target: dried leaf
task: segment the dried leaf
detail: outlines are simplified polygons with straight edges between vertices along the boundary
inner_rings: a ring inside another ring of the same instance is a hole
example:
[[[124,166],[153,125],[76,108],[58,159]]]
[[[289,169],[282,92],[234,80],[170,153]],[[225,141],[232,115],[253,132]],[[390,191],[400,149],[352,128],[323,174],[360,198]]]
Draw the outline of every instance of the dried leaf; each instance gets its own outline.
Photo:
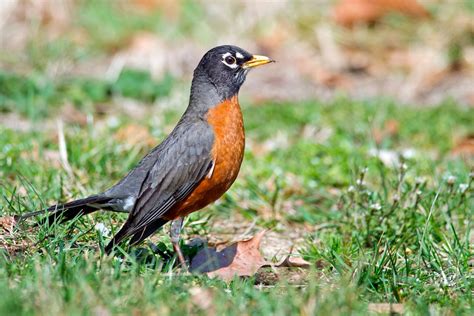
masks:
[[[397,11],[401,13],[415,17],[429,17],[428,11],[419,3],[415,0],[378,0],[379,5],[383,7],[386,12],[393,11]]]
[[[262,256],[259,249],[260,243],[266,231],[262,231],[249,240],[244,241],[240,241],[231,245],[220,251],[215,248],[205,248],[199,251],[193,259],[190,268],[192,272],[206,273],[210,277],[216,277],[228,282],[235,276],[251,276],[255,274],[257,270],[267,263]]]
[[[335,21],[340,24],[347,27],[353,26],[354,24],[361,23],[368,23],[373,22],[380,18],[383,13],[378,5],[369,2],[364,0],[347,0],[345,1],[341,1],[335,8],[333,14]]]
[[[342,73],[329,70],[322,68],[313,73],[314,79],[317,82],[327,87],[332,88],[336,88],[347,89],[351,87],[351,82],[350,78]]]
[[[133,2],[137,8],[147,12],[156,11],[160,11],[165,18],[169,19],[175,19],[179,16],[180,10],[180,1],[164,0],[134,0]]]
[[[4,231],[8,233],[12,233],[15,225],[16,225],[16,222],[13,216],[7,216],[3,217],[0,217],[0,228]]]
[[[397,120],[393,119],[390,119],[386,121],[381,129],[377,128],[374,128],[373,133],[374,139],[377,144],[381,144],[384,139],[389,138],[396,137],[399,133],[400,124]]]
[[[371,23],[375,22],[381,18],[386,14],[394,11],[415,17],[421,17],[419,18],[429,17],[429,14],[424,7],[419,4],[416,0],[343,0],[335,7],[333,16],[336,22],[344,26],[349,27],[359,23]]]
[[[306,268],[310,268],[311,264],[307,261],[300,257],[292,257],[291,254],[290,254],[275,267],[289,267]]]
[[[311,264],[307,261],[300,257],[293,256],[293,248],[292,246],[289,252],[289,253],[285,258],[275,265],[268,264],[264,265],[264,267],[271,266],[278,267],[299,268],[310,268]]]
[[[469,157],[473,157],[474,155],[474,134],[472,134],[466,136],[458,141],[455,147],[452,149],[451,154],[454,156]]]

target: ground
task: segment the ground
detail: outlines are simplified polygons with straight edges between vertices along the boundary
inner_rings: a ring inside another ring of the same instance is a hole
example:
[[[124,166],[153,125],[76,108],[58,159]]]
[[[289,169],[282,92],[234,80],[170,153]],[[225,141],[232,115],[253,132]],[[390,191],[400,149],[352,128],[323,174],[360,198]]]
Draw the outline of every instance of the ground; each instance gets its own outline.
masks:
[[[290,25],[280,16],[287,13],[280,3],[267,7],[256,20],[248,5],[225,7],[239,16],[239,36],[247,34],[244,40],[280,61],[251,73],[242,89],[241,98],[247,138],[244,163],[236,183],[217,203],[189,217],[183,235],[183,245],[196,245],[197,238],[213,246],[244,239],[266,230],[260,249],[266,260],[277,263],[291,252],[309,262],[310,268],[263,268],[251,277],[224,281],[199,274],[185,274],[173,260],[151,252],[148,242],[110,258],[101,250],[127,217],[123,214],[96,213],[64,225],[34,226],[38,218],[13,226],[9,217],[101,191],[119,180],[139,159],[169,133],[186,107],[191,72],[206,45],[211,45],[214,30],[193,19],[217,15],[211,1],[203,8],[185,0],[173,23],[155,14],[115,11],[100,1],[80,1],[56,8],[55,14],[40,6],[27,11],[8,15],[12,21],[3,36],[15,33],[0,52],[0,273],[0,314],[50,314],[263,315],[364,315],[370,313],[429,314],[472,314],[474,308],[473,155],[474,113],[469,85],[472,80],[471,37],[465,11],[442,4],[432,5],[433,19],[425,23],[394,16],[372,28],[338,29],[320,16],[305,16],[305,7],[293,7],[292,21],[297,20],[297,36],[276,37],[278,25]],[[433,57],[421,65],[416,56],[425,56],[425,52],[444,54],[449,48],[421,35],[435,29],[434,38],[452,38],[465,55],[433,69]],[[336,41],[352,63],[329,70],[320,48]],[[139,61],[148,60],[144,51],[166,59],[137,68],[120,58],[134,55]],[[167,227],[150,239],[160,250],[171,250]],[[458,21],[457,37],[445,37],[448,28],[437,28],[445,19]],[[171,17],[175,9],[172,3],[163,8]],[[222,24],[228,37],[235,25]],[[267,29],[261,27],[274,18],[277,22]],[[35,21],[36,13],[46,14],[42,21]],[[401,20],[402,31],[390,28]],[[192,257],[197,246],[184,249]],[[67,13],[77,5],[73,20]],[[376,56],[392,56],[384,63]],[[135,1],[149,6],[154,1]],[[30,30],[41,25],[39,34]],[[335,34],[327,35],[328,24]]]

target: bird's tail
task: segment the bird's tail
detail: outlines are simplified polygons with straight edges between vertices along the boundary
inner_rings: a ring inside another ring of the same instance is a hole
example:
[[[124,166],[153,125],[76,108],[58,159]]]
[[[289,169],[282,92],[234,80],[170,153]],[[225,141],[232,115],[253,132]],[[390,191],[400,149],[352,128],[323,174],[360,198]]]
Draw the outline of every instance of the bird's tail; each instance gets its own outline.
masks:
[[[134,231],[127,222],[126,222],[117,234],[116,234],[105,248],[105,253],[110,254],[115,246],[119,244],[123,239],[129,236],[133,236],[128,243],[132,246],[138,244],[151,235],[159,229],[170,220],[159,218],[151,224],[139,230]]]
[[[88,214],[93,212],[99,209],[107,208],[107,204],[112,198],[101,195],[93,195],[86,198],[73,201],[63,204],[59,204],[51,206],[46,209],[32,212],[21,215],[15,218],[17,222],[22,221],[30,217],[43,214],[44,213],[49,213],[48,217],[42,222],[52,224],[57,221],[61,223],[68,221],[76,217]]]

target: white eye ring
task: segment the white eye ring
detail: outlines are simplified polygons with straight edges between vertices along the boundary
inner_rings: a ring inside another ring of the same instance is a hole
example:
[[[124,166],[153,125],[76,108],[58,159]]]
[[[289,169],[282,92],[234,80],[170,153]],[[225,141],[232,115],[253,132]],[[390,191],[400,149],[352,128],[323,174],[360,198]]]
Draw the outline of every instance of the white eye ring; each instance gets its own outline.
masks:
[[[223,58],[222,62],[227,66],[233,69],[237,68],[238,66],[236,62],[236,60],[234,56],[233,57],[231,53],[226,53],[221,57]]]

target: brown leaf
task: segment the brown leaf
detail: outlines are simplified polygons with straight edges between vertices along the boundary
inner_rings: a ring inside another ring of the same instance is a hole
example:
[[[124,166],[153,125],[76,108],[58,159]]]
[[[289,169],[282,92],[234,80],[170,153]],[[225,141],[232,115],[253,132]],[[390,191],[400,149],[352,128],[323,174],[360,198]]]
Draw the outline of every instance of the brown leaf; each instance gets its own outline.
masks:
[[[377,144],[381,144],[384,139],[389,138],[395,137],[398,135],[399,131],[400,124],[397,120],[393,119],[388,119],[384,124],[382,128],[374,128],[373,133],[374,139]]]
[[[0,217],[0,228],[6,232],[9,233],[13,232],[13,229],[16,223],[14,217],[10,216],[6,216],[4,217]]]
[[[393,11],[397,11],[401,13],[415,17],[429,17],[429,12],[420,4],[415,0],[378,0],[379,5],[383,7],[386,12]]]
[[[334,9],[333,16],[335,21],[340,24],[347,27],[353,26],[354,24],[361,23],[370,23],[375,21],[380,18],[383,13],[380,7],[374,3],[369,2],[364,0],[346,0],[340,2]]]
[[[310,268],[311,264],[307,261],[300,257],[292,257],[291,254],[284,258],[278,265],[277,263],[276,267],[291,267],[306,268]]]
[[[388,303],[370,303],[368,306],[368,310],[369,312],[378,313],[387,313],[391,315],[396,314],[403,314],[404,310],[404,305],[398,303],[394,304]]]
[[[178,16],[180,12],[180,2],[171,0],[134,0],[133,2],[137,8],[147,12],[156,11],[160,11],[165,18],[175,20]]]
[[[266,231],[262,231],[250,239],[245,241],[240,241],[231,245],[220,251],[215,248],[204,248],[198,252],[191,262],[190,270],[193,272],[207,273],[208,277],[216,277],[228,282],[235,276],[251,276],[255,274],[257,270],[267,263],[262,256],[259,250],[260,243]]]
[[[474,155],[474,134],[470,134],[459,140],[454,148],[452,149],[451,154],[454,156],[469,157],[473,157]]]
[[[140,125],[133,124],[122,127],[115,134],[115,139],[120,142],[124,142],[131,146],[140,145],[144,145],[148,147],[153,147],[157,142],[153,136],[149,133],[148,129]]]
[[[419,4],[416,0],[342,0],[334,9],[333,15],[336,22],[344,26],[349,27],[359,23],[372,23],[377,21],[385,15],[390,12],[396,11],[397,12],[415,17],[429,17],[429,14],[424,7]]]
[[[278,263],[274,265],[270,264],[265,264],[264,267],[274,266],[275,267],[282,267],[293,268],[291,267],[298,268],[310,268],[311,264],[307,261],[300,257],[297,257],[293,255],[293,247],[291,247],[288,255],[282,260]]]
[[[351,83],[350,78],[342,73],[321,68],[313,73],[315,80],[326,87],[335,88],[347,89],[351,87]]]

